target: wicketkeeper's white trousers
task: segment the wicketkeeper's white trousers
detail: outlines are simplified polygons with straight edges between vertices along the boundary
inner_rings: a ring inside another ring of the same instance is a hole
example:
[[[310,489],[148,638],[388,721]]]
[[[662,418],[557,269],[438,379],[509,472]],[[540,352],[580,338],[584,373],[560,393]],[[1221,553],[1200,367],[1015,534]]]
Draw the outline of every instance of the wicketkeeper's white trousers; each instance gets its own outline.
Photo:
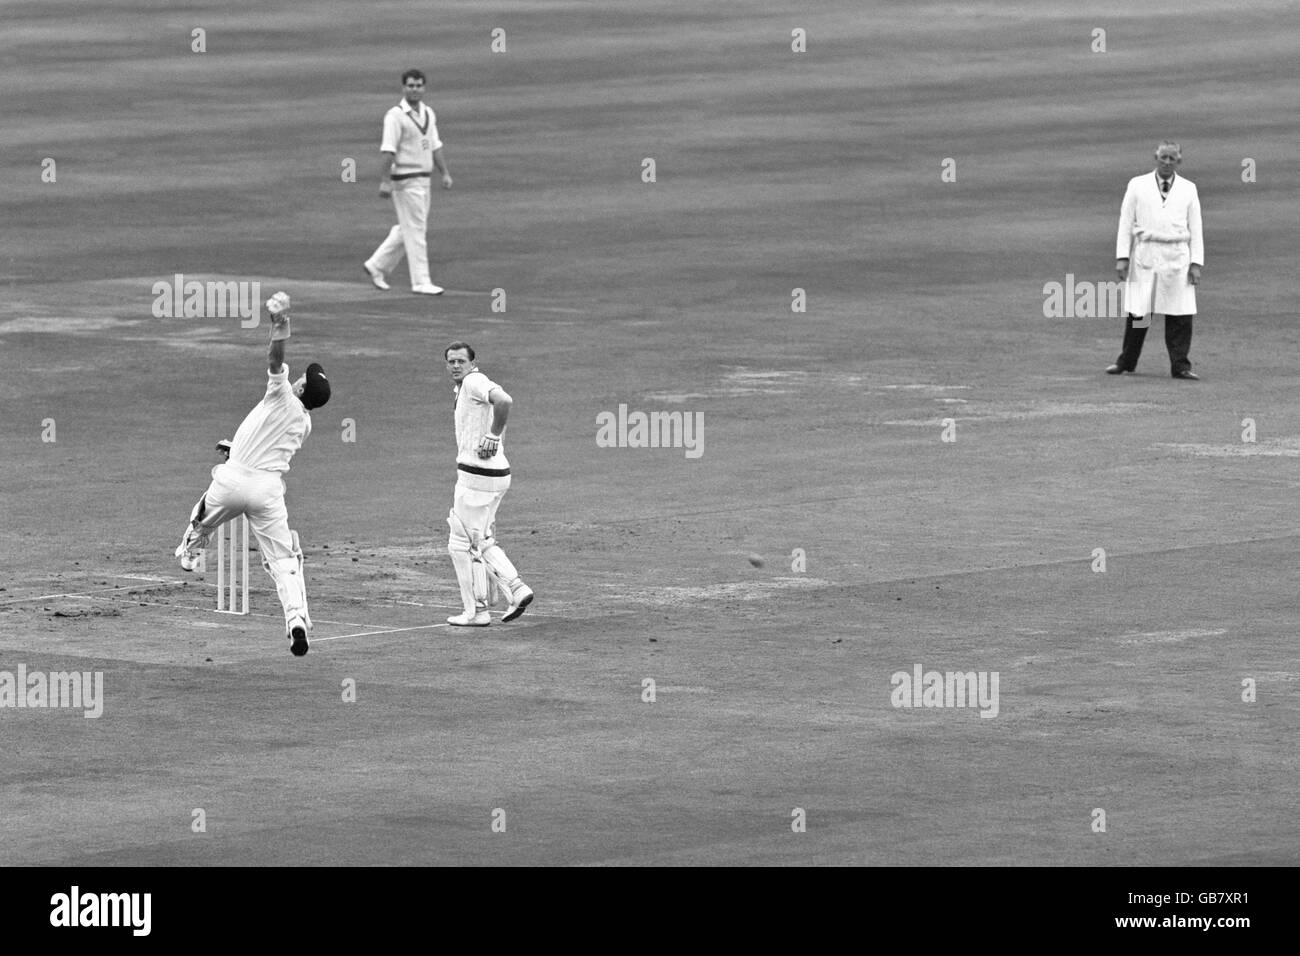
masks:
[[[405,254],[412,287],[431,283],[428,261],[426,233],[430,198],[430,179],[423,176],[393,182],[392,198],[398,221],[366,264],[387,274],[393,270]]]

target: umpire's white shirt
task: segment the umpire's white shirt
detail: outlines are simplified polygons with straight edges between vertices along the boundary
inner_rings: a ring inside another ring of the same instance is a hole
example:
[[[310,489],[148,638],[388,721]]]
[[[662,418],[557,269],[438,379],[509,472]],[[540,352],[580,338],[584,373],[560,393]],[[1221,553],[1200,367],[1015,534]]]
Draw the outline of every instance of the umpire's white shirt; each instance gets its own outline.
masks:
[[[391,108],[385,115],[380,152],[391,152],[396,155],[391,173],[394,178],[422,174],[431,174],[433,167],[432,153],[443,146],[438,136],[434,111],[422,102],[418,112],[413,109],[404,98],[398,106]]]
[[[480,459],[477,454],[478,443],[483,436],[489,434],[493,413],[488,397],[493,389],[500,387],[480,371],[476,370],[464,376],[456,390],[455,421],[458,451],[457,463],[483,468],[505,469],[510,466],[505,454],[504,434],[496,452],[490,459]]]
[[[289,366],[283,362],[280,373],[268,373],[267,389],[263,399],[244,419],[234,436],[230,456],[230,463],[258,470],[272,472],[288,472],[290,460],[311,432],[311,416],[294,392],[289,379]]]

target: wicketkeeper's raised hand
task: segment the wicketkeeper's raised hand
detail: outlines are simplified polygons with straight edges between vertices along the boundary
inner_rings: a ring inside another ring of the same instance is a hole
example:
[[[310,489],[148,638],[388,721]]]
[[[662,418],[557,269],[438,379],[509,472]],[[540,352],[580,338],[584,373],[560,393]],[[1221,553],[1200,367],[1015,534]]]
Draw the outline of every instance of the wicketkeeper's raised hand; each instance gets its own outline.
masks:
[[[271,341],[287,340],[290,336],[290,296],[281,290],[267,300],[266,306],[272,322]]]

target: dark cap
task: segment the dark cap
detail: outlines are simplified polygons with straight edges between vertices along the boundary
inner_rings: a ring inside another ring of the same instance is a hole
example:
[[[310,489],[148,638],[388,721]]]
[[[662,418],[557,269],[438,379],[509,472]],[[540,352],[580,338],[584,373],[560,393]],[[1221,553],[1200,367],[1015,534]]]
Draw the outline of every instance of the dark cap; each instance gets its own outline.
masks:
[[[311,363],[306,370],[306,379],[301,400],[305,408],[309,410],[321,407],[327,403],[331,394],[330,384],[319,363]]]

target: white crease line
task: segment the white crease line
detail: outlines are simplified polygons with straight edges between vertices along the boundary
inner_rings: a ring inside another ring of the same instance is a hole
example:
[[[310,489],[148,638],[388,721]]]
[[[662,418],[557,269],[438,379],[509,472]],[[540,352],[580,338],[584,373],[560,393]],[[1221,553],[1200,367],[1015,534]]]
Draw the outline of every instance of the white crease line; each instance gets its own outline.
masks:
[[[213,613],[223,613],[230,617],[229,612],[218,612],[214,608],[172,603],[152,602],[135,600],[129,603],[136,606],[145,606]],[[374,623],[348,622],[316,618],[320,623],[359,628],[372,628],[378,626]],[[233,615],[234,617],[265,618],[275,619],[282,618],[283,614],[272,614],[251,612],[247,615]],[[91,595],[85,595],[86,599],[93,600],[98,599]],[[70,597],[78,597],[83,595],[66,595]]]
[[[140,591],[149,589],[140,585],[113,585],[115,586],[94,589],[78,592],[68,592],[0,601],[0,605],[4,605],[60,598],[72,598],[96,594],[111,591]],[[192,583],[208,585],[209,582],[188,581],[183,579],[169,579],[118,574],[106,574],[111,578],[155,582],[160,585],[187,586]]]
[[[446,628],[452,627],[448,622],[422,625],[350,634],[338,635],[332,637],[316,638],[311,639],[313,643],[317,641],[329,641],[355,637],[372,636],[406,632],[425,629]],[[462,629],[469,631],[479,630],[479,628],[467,627]],[[498,624],[503,623],[497,620]]]
[[[70,592],[13,599],[0,602],[0,605],[23,603],[61,598],[72,598],[92,595],[106,591],[116,591],[139,590],[142,588],[115,586],[114,587],[104,588],[81,592]]]
[[[451,610],[460,609],[462,605],[448,604],[437,604],[439,603],[428,604],[411,601],[394,601],[394,605],[411,606],[425,608],[432,608],[440,610]],[[550,615],[547,613],[529,612],[529,616],[534,617],[553,617],[559,615]],[[506,613],[503,610],[499,613]]]
[[[104,599],[95,596],[104,591],[112,591],[143,590],[137,587],[133,588],[113,587],[84,592],[72,592],[0,602],[0,606],[13,603],[20,603],[59,598],[73,599],[77,598],[89,600]],[[152,602],[133,599],[129,603],[135,606],[159,607],[193,611],[219,613],[212,608],[174,603]],[[316,618],[313,620],[325,624],[361,628],[373,628],[378,626],[374,623],[350,622]],[[418,602],[394,602],[399,604],[443,609],[455,609],[457,605],[422,604]],[[237,617],[278,618],[282,615],[251,612],[249,615],[233,615]],[[532,617],[550,617],[553,615],[533,613]],[[381,634],[394,632],[388,629],[369,633]],[[449,626],[444,624],[437,625],[423,625],[418,627]],[[318,640],[333,640],[339,638],[321,638]],[[341,636],[366,636],[358,634]],[[110,575],[116,577],[123,577],[120,575]]]
[[[424,629],[443,628],[450,627],[450,624],[443,623],[439,624],[430,624],[417,626],[339,635],[331,637],[315,638],[310,639],[311,643],[336,640],[348,638],[379,635],[405,632]]]

